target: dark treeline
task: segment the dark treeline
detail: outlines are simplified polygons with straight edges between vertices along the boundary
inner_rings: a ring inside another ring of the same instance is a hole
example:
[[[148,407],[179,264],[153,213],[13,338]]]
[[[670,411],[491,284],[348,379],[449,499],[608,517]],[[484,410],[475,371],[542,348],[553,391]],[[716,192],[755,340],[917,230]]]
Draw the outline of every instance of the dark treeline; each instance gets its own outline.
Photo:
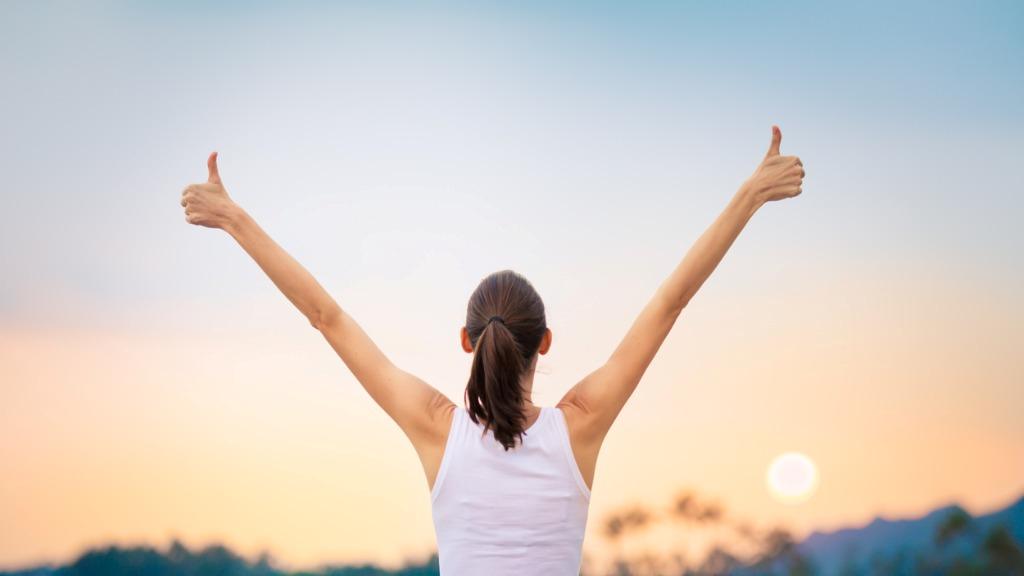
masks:
[[[174,541],[165,552],[146,546],[125,547],[111,546],[89,550],[66,566],[37,568],[16,572],[0,572],[0,576],[438,576],[439,572],[436,555],[421,565],[411,564],[397,570],[388,570],[372,565],[333,567],[327,566],[311,571],[288,571],[275,567],[273,559],[265,553],[254,561],[249,561],[222,545],[211,545],[196,551],[190,550],[180,542]]]

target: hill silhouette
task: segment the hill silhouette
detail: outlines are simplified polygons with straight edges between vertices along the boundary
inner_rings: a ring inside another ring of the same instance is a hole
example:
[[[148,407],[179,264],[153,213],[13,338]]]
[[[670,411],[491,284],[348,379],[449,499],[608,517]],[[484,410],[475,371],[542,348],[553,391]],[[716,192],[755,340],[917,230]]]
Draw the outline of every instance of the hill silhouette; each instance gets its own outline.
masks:
[[[1014,542],[1019,546],[1024,540],[1024,496],[1006,508],[986,515],[973,517],[958,505],[945,506],[916,519],[894,519],[877,518],[864,527],[843,529],[832,532],[814,532],[798,545],[798,551],[817,565],[820,576],[849,573],[863,574],[872,573],[872,564],[892,563],[895,570],[898,564],[909,563],[916,557],[922,556],[934,559],[977,558],[989,554],[1013,554],[1008,550],[1002,553],[998,547]]]

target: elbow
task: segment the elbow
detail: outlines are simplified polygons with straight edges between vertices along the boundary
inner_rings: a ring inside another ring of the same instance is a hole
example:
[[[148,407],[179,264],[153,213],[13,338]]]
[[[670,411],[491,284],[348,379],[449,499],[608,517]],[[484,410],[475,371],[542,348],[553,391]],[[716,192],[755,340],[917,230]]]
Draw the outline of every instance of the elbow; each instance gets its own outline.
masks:
[[[679,316],[688,304],[692,295],[690,294],[685,294],[678,297],[664,298],[661,299],[662,312],[668,317],[671,317],[673,320]]]
[[[324,309],[318,309],[308,317],[312,327],[321,332],[333,325],[336,325],[342,316],[342,309],[336,304]]]
[[[696,294],[697,290],[688,290],[676,297],[671,304],[673,313],[677,316],[687,307],[691,300]]]
[[[683,299],[681,299],[677,302],[676,302],[675,306],[672,311],[677,318],[686,307],[689,303],[691,298],[687,297]]]

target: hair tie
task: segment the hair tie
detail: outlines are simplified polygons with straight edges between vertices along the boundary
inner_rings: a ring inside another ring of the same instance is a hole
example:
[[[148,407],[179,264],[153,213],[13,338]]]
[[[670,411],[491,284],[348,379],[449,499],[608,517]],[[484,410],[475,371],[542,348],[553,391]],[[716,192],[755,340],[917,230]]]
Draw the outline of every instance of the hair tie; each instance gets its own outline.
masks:
[[[504,319],[500,316],[493,316],[488,319],[487,324],[488,326],[492,321],[497,321],[504,325],[505,325],[505,323]]]

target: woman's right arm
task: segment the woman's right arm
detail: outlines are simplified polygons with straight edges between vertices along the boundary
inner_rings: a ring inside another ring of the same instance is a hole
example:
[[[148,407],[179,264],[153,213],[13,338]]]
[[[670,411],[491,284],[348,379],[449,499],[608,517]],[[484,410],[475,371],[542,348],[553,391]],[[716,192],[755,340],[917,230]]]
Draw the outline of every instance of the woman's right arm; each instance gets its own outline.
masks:
[[[598,450],[607,432],[635,388],[683,309],[715,269],[751,217],[766,202],[800,195],[804,170],[798,157],[780,155],[781,132],[773,125],[773,137],[768,153],[753,175],[744,183],[723,211],[691,248],[642,311],[607,362],[572,388],[559,403],[570,425],[574,450],[585,478],[591,482]]]
[[[249,214],[229,197],[221,181],[214,152],[208,160],[209,178],[206,183],[188,185],[183,191],[181,204],[185,207],[186,221],[192,224],[221,229],[230,234],[278,288],[325,338],[371,397],[403,430],[420,452],[424,445],[436,444],[439,431],[444,438],[448,431],[437,419],[444,419],[445,410],[454,404],[438,391],[420,379],[396,367],[361,328],[336,302],[310,273],[270,237]]]

